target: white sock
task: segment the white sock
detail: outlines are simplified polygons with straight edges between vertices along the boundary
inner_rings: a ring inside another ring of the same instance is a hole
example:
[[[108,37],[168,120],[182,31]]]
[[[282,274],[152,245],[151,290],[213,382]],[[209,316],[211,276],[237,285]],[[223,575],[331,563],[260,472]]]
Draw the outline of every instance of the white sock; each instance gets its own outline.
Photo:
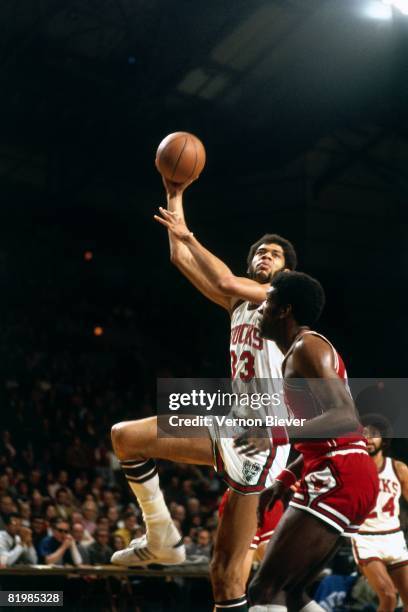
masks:
[[[325,612],[324,608],[321,607],[316,601],[312,600],[305,606],[299,611],[302,612]]]
[[[159,479],[156,464],[152,459],[145,461],[122,461],[121,466],[124,471],[126,478],[131,489],[137,499],[142,511],[144,520],[146,527],[146,534],[149,545],[153,548],[160,548],[164,545],[168,546],[172,546],[178,543],[181,537],[174,525],[159,485]]]

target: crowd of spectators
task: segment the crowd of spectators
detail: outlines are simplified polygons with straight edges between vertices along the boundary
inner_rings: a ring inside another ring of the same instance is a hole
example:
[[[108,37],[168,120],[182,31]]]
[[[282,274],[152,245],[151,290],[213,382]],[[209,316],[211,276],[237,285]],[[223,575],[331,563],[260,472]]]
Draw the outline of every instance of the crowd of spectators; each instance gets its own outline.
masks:
[[[60,318],[52,335],[43,325],[48,311],[46,307],[38,320],[37,328],[27,321],[14,325],[12,320],[5,320],[0,348],[0,398],[2,414],[0,433],[0,566],[5,567],[24,564],[91,566],[108,564],[113,552],[127,546],[132,539],[143,535],[145,529],[141,512],[127,484],[111,446],[110,429],[113,423],[126,419],[146,417],[154,413],[154,382],[157,377],[175,374],[167,364],[175,362],[172,355],[153,361],[158,354],[151,347],[151,337],[146,338],[139,328],[132,337],[132,343],[123,343],[123,336],[106,340],[80,336],[73,317]],[[160,479],[172,517],[183,536],[189,561],[193,562],[209,562],[217,523],[217,507],[225,487],[213,470],[201,467],[159,462]],[[205,586],[198,581],[163,583],[159,600],[155,584],[149,588],[149,578],[131,582],[129,597],[134,602],[135,595],[140,594],[139,607],[130,605],[129,609],[149,612],[192,610],[211,610],[211,596],[208,581]],[[120,307],[115,314],[127,337],[130,313]],[[201,597],[194,592],[193,583],[204,590]],[[95,595],[87,583],[83,591]],[[76,584],[74,597],[79,598],[80,590]],[[190,598],[194,598],[195,608],[189,607]],[[110,592],[115,594],[115,586],[110,584]],[[101,611],[104,605],[95,605]]]

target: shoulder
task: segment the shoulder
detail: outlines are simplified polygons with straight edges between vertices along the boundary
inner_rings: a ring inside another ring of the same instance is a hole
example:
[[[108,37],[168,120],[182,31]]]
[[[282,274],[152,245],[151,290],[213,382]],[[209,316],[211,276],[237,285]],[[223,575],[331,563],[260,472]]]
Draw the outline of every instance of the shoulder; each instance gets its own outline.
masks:
[[[41,546],[50,550],[54,549],[58,547],[58,543],[53,536],[46,536],[41,540],[40,544]]]
[[[323,366],[333,366],[333,350],[330,344],[321,337],[317,335],[307,333],[300,338],[293,347],[293,357],[296,363],[318,363]]]
[[[231,317],[233,317],[233,315],[241,310],[242,310],[242,306],[247,304],[246,300],[238,299],[236,300],[231,302],[231,307],[230,314],[231,312]]]
[[[398,478],[401,482],[405,482],[408,483],[408,467],[404,462],[392,459],[392,464],[395,472]]]

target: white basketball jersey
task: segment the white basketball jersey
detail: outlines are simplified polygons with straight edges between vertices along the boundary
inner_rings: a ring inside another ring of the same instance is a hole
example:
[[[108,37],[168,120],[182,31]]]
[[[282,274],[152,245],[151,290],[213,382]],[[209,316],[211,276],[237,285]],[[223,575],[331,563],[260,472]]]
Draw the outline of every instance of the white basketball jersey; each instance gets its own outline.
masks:
[[[392,532],[400,529],[399,512],[399,501],[401,494],[401,485],[394,469],[392,458],[386,457],[383,467],[379,473],[379,492],[376,505],[374,509],[369,515],[359,529],[359,533],[383,533]]]
[[[283,355],[277,346],[275,342],[261,338],[258,326],[259,316],[257,306],[246,301],[236,307],[232,315],[231,324],[230,352],[231,358],[231,377],[233,381],[233,388],[234,392],[243,394],[269,392],[267,393],[282,392],[282,367]],[[281,416],[287,416],[287,411],[282,415],[281,409],[276,412]]]

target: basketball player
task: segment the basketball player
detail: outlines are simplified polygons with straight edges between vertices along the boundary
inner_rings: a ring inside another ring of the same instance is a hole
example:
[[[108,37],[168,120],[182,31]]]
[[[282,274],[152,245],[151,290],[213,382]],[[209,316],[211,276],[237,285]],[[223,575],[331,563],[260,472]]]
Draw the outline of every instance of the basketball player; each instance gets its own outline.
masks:
[[[296,417],[307,419],[302,427],[271,428],[272,445],[280,445],[290,438],[301,455],[277,479],[272,487],[261,494],[260,513],[300,477],[300,484],[270,541],[262,564],[249,587],[249,596],[256,610],[282,610],[277,606],[262,607],[280,590],[285,590],[287,607],[290,612],[321,610],[314,601],[305,605],[299,598],[303,588],[315,578],[338,547],[341,535],[355,533],[373,507],[378,493],[378,475],[369,456],[347,383],[347,375],[343,361],[329,341],[311,328],[320,316],[324,303],[324,292],[318,281],[302,273],[282,272],[274,277],[267,298],[260,308],[261,319],[259,323],[262,337],[274,340],[285,355],[282,367],[285,398],[289,411]],[[253,437],[250,432],[240,436],[235,442],[236,446],[251,456],[268,438]]]
[[[399,518],[399,503],[401,495],[408,501],[408,467],[403,463],[385,456],[391,435],[391,430],[386,420],[379,416],[372,416],[361,419],[365,425],[364,434],[367,439],[368,451],[378,471],[380,488],[375,507],[352,540],[354,557],[360,569],[379,598],[381,612],[393,612],[397,604],[397,590],[404,604],[404,610],[408,611],[408,552],[404,535],[401,530]]]
[[[185,438],[157,438],[157,418],[119,423],[113,426],[112,439],[115,452],[121,463],[130,486],[142,508],[148,536],[132,542],[129,548],[114,554],[111,562],[127,566],[154,563],[178,563],[184,560],[185,554],[180,536],[173,524],[159,487],[156,464],[153,459],[163,459],[212,466],[216,455],[215,466],[232,490],[229,501],[219,525],[210,572],[216,607],[219,611],[234,608],[234,612],[245,612],[247,608],[244,582],[242,576],[242,564],[256,530],[256,511],[259,493],[286,464],[288,447],[273,452],[269,449],[250,460],[241,457],[233,447],[233,438],[213,439],[209,436],[192,440]],[[296,265],[296,254],[290,242],[276,235],[266,235],[251,247],[248,258],[248,271],[250,278],[236,277],[224,263],[202,246],[188,229],[184,220],[182,196],[186,186],[165,182],[169,210],[160,209],[161,215],[155,218],[168,229],[171,260],[193,285],[207,297],[227,310],[231,316],[231,350],[233,380],[243,387],[255,377],[276,379],[281,377],[282,353],[273,342],[260,339],[257,325],[257,305],[263,302],[272,277],[281,269],[293,269]]]

